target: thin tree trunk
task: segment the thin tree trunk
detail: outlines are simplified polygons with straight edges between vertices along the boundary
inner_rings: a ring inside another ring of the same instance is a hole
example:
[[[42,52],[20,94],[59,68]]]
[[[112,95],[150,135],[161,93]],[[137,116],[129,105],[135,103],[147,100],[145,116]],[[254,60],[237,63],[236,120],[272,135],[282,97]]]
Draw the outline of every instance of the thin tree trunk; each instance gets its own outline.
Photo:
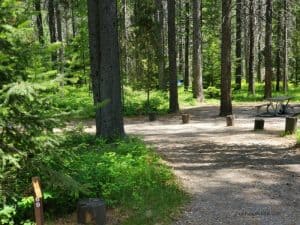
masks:
[[[262,1],[259,1],[258,4],[258,54],[257,71],[257,76],[258,82],[262,82],[262,76],[261,72],[263,56],[261,52],[262,50],[261,44],[262,40],[262,31],[263,33],[262,26],[262,12],[263,14],[262,5],[263,5]]]
[[[249,73],[248,71],[249,76],[249,80],[248,93],[254,95],[255,93],[255,87],[254,68],[254,47],[255,43],[254,30],[255,15],[254,10],[254,0],[249,0],[249,67],[248,65]]]
[[[49,0],[48,3],[48,21],[50,36],[50,41],[51,43],[55,43],[57,41],[56,36],[56,31],[55,18],[54,1],[55,0]],[[57,57],[57,53],[55,52],[53,52],[52,55],[52,61],[56,61]]]
[[[35,8],[36,14],[37,12],[36,18],[36,22],[38,31],[38,35],[39,41],[41,44],[44,44],[44,35],[43,24],[41,10],[41,4],[40,0],[35,0],[34,2]]]
[[[249,45],[248,24],[248,19],[247,10],[249,7],[248,0],[243,0],[243,8],[242,13],[243,13],[242,17],[243,31],[243,40],[244,44],[243,45],[244,63],[245,75],[245,79],[248,84],[249,80],[249,67],[248,69],[249,63]]]
[[[158,64],[159,74],[159,88],[162,90],[166,90],[165,73],[164,74],[165,68],[165,63],[164,40],[164,12],[162,0],[156,0],[157,7],[158,11],[158,22],[159,26],[158,39],[159,43],[158,56],[159,60]]]
[[[119,50],[118,36],[117,17],[117,7],[116,0],[88,0],[88,14],[89,36],[91,63],[91,71],[92,85],[95,107],[96,105],[96,135],[111,138],[124,135],[124,130],[122,113],[121,92],[121,84]],[[99,104],[103,104],[100,108]]]
[[[178,96],[177,82],[176,63],[176,38],[175,17],[175,0],[168,0],[168,39],[169,59],[169,69],[170,95],[169,110],[172,114],[179,111]]]
[[[189,72],[189,45],[190,27],[190,7],[189,0],[186,0],[185,7],[186,18],[185,19],[185,68],[184,83],[184,87],[186,91],[188,90],[190,85]]]
[[[265,81],[264,98],[268,98],[272,97],[272,79],[273,75],[272,66],[272,0],[266,0],[266,26],[265,45]]]
[[[282,14],[281,5],[282,4],[278,3],[279,5],[277,21],[277,41],[276,58],[276,91],[279,92],[280,90],[281,71],[281,52],[282,54],[281,47],[282,49],[281,41],[282,43],[281,33],[282,29],[281,28],[281,18]]]
[[[283,30],[284,34],[283,41],[284,46],[283,47],[283,89],[286,94],[288,90],[288,21],[289,9],[288,0],[284,0],[284,19]]]
[[[202,60],[201,53],[201,48],[200,43],[201,45],[200,22],[200,4],[199,0],[193,0],[193,97],[196,98],[199,102],[203,102],[204,98],[203,87],[202,67],[201,58]]]
[[[71,0],[71,19],[72,27],[72,31],[73,39],[76,35],[76,21],[74,13],[75,4],[74,1],[76,0]]]
[[[57,37],[57,41],[61,42],[61,46],[58,51],[59,61],[59,70],[62,75],[63,73],[63,46],[62,29],[62,25],[61,12],[59,3],[56,0],[55,7],[56,19]]]
[[[242,20],[241,16],[242,12],[242,0],[237,0],[236,3],[236,76],[235,78],[236,90],[240,90],[241,89],[242,73]]]
[[[231,87],[231,5],[231,0],[222,0],[222,32],[221,36],[222,41],[221,48],[221,99],[220,112],[220,116],[224,116],[231,115],[232,113]]]

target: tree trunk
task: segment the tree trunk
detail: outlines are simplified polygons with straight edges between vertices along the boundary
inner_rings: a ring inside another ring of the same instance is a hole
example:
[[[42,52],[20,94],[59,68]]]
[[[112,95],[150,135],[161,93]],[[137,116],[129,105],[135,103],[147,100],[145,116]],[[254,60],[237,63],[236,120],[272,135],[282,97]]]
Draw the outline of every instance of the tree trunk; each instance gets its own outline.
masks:
[[[44,35],[43,24],[41,10],[41,4],[40,0],[36,0],[34,1],[35,9],[36,13],[37,13],[36,17],[36,21],[38,33],[39,42],[42,44],[44,44]]]
[[[170,85],[169,90],[170,94],[169,103],[169,111],[172,113],[178,112],[179,110],[178,98],[177,79],[176,58],[176,38],[175,17],[175,0],[168,0],[168,40],[169,62],[169,79]]]
[[[222,0],[222,27],[221,42],[222,40],[221,49],[221,97],[220,116],[223,116],[232,115],[232,111],[231,90],[231,0]]]
[[[249,0],[249,66],[248,64],[249,73],[248,71],[249,76],[248,93],[254,95],[255,93],[255,87],[254,68],[254,45],[255,43],[254,30],[255,14],[254,9],[254,0]]]
[[[189,74],[189,45],[190,27],[190,7],[189,0],[186,0],[185,7],[186,18],[185,19],[185,68],[184,83],[184,87],[186,91],[188,90],[190,85]]]
[[[283,41],[284,46],[283,47],[283,89],[286,94],[288,90],[288,21],[289,9],[288,0],[284,0],[284,19],[283,30],[284,34]]]
[[[73,39],[76,35],[76,21],[74,13],[75,8],[75,4],[74,1],[76,0],[71,0],[71,15],[72,29]]]
[[[157,7],[158,11],[158,22],[159,26],[158,39],[159,43],[158,56],[159,60],[158,64],[159,74],[159,88],[162,90],[166,90],[165,73],[165,60],[164,41],[164,12],[162,0],[156,0]]]
[[[178,73],[180,77],[183,76],[183,61],[184,63],[183,56],[183,32],[182,19],[183,15],[182,8],[182,0],[179,0],[178,4],[179,4],[178,10],[179,10],[178,30],[179,31],[177,37],[178,35],[178,52],[179,50],[178,59]]]
[[[201,41],[200,20],[200,1],[198,0],[193,0],[193,97],[197,99],[199,102],[203,102],[204,98],[203,87],[202,66],[201,57]]]
[[[236,86],[235,88],[236,90],[240,90],[241,89],[242,73],[242,20],[241,16],[242,12],[242,0],[237,0],[236,3],[236,77],[235,82]]]
[[[262,43],[262,31],[263,33],[262,26],[262,19],[263,15],[262,5],[263,5],[262,1],[259,1],[258,4],[258,54],[257,71],[257,76],[258,82],[262,82],[262,75],[261,73],[263,56],[261,52],[262,50],[261,41]]]
[[[279,4],[278,14],[277,21],[277,41],[276,58],[276,91],[279,92],[280,90],[281,70],[281,50],[282,46],[281,41],[282,43],[281,32],[281,18],[282,14],[281,5],[279,1],[278,5]]]
[[[57,41],[56,36],[56,31],[55,18],[54,1],[55,0],[49,0],[48,3],[48,21],[50,37],[50,41],[51,43],[55,43]],[[57,57],[57,53],[55,52],[53,52],[52,55],[52,61],[56,61]]]
[[[272,78],[273,74],[272,67],[272,0],[266,0],[266,26],[265,45],[265,81],[264,98],[268,98],[272,97]]]
[[[57,33],[57,41],[61,42],[61,45],[63,40],[62,35],[62,26],[61,13],[60,6],[57,0],[55,3],[55,13]],[[63,45],[59,48],[58,52],[59,62],[59,70],[62,75],[63,73]]]
[[[116,0],[88,0],[88,14],[89,36],[91,63],[91,74],[94,103],[96,107],[96,135],[111,138],[124,135],[124,131],[122,111],[121,94],[121,85],[118,36],[117,17],[117,5]]]

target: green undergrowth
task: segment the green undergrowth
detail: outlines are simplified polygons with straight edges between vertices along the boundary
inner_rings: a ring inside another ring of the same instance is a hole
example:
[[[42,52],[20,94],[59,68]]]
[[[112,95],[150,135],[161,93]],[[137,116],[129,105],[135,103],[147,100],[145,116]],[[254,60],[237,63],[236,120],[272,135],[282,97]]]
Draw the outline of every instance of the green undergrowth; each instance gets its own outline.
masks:
[[[116,208],[124,214],[125,219],[122,224],[132,225],[169,224],[179,211],[180,207],[188,198],[187,194],[180,187],[170,169],[162,163],[160,157],[150,148],[146,146],[144,142],[137,138],[127,137],[110,142],[82,132],[79,130],[61,134],[57,138],[58,146],[53,149],[58,158],[46,153],[40,159],[40,168],[32,168],[25,166],[19,171],[18,180],[19,192],[15,204],[7,205],[6,209],[0,212],[0,219],[7,221],[16,221],[12,224],[30,224],[32,217],[32,208],[33,200],[26,190],[30,185],[30,180],[32,176],[40,175],[42,181],[45,195],[45,213],[47,220],[51,221],[75,211],[77,200],[84,198],[100,198],[104,200],[108,208]]]
[[[87,119],[94,118],[95,114],[95,109],[93,105],[93,100],[92,94],[88,87],[86,86],[79,87],[75,86],[64,86],[56,92],[52,94],[52,98],[55,106],[59,108],[68,114],[66,118],[69,119]],[[123,112],[125,116],[131,116],[146,115],[149,111],[153,111],[159,114],[166,114],[168,111],[169,103],[168,96],[168,92],[166,92],[155,90],[150,93],[150,104],[148,107],[147,94],[145,91],[134,90],[129,87],[124,87],[124,95],[123,102],[124,100]],[[179,99],[181,107],[192,106],[197,104],[195,99],[193,99],[191,91],[186,91],[185,92],[183,88],[179,88]]]
[[[297,145],[300,146],[300,129],[298,129],[296,135]]]
[[[139,139],[129,137],[110,143],[102,139],[98,139],[93,136],[79,132],[68,135],[61,147],[74,154],[72,156],[63,160],[66,167],[65,173],[81,184],[87,189],[86,193],[82,193],[77,197],[99,197],[103,199],[108,207],[115,208],[120,208],[128,217],[123,224],[141,224],[148,225],[157,223],[164,224],[168,224],[174,215],[187,198],[187,196],[176,183],[175,178],[170,169],[163,164],[158,156]],[[63,191],[54,199],[56,206],[56,211],[60,208],[66,208],[66,196]],[[74,209],[74,203],[67,208]]]

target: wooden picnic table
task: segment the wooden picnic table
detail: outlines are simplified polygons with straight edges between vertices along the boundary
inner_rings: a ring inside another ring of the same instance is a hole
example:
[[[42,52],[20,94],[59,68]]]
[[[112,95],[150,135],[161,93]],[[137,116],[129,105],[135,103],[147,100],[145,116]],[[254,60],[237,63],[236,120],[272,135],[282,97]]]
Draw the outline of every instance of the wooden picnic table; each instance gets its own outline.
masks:
[[[294,107],[289,104],[290,100],[293,98],[289,96],[278,96],[280,97],[276,97],[268,98],[265,100],[268,101],[263,103],[263,104],[256,106],[257,114],[258,116],[265,115],[276,116],[285,115],[294,114]],[[264,106],[266,110],[266,111],[261,113],[260,111]]]
[[[267,109],[267,112],[275,116],[287,114],[290,114],[293,109],[289,104],[289,103],[292,98],[293,97],[287,96],[281,96],[277,97],[268,98],[265,100],[269,101]]]

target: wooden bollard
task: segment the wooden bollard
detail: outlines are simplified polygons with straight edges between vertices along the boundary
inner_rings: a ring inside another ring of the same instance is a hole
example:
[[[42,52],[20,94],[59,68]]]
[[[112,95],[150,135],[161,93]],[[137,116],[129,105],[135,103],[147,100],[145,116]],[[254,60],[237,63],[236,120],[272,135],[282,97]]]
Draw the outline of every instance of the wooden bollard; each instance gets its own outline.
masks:
[[[226,117],[226,122],[227,126],[234,126],[234,116],[233,115],[229,115],[227,116]]]
[[[77,219],[79,224],[88,224],[101,225],[105,225],[106,223],[106,211],[104,202],[99,199],[85,199],[79,201],[77,207]]]
[[[149,121],[155,121],[156,119],[156,113],[154,112],[150,112],[148,116],[149,116]]]
[[[32,184],[34,192],[34,209],[35,215],[36,225],[44,225],[43,205],[43,199],[41,185],[40,178],[38,177],[33,177],[32,180]]]
[[[297,117],[286,117],[285,133],[288,134],[294,134],[296,132],[297,128]]]
[[[190,115],[186,113],[182,114],[182,123],[185,124],[189,123],[190,119]]]
[[[264,130],[264,125],[265,121],[262,119],[255,119],[254,128],[254,130]]]

